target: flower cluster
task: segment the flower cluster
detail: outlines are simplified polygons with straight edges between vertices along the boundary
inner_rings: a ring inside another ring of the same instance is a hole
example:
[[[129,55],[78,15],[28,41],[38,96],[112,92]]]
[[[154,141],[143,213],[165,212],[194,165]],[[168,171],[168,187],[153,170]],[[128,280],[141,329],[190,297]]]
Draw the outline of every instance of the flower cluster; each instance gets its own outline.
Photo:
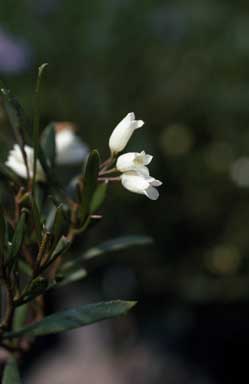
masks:
[[[155,188],[160,186],[162,182],[150,176],[148,166],[154,157],[142,151],[141,153],[133,152],[120,155],[117,159],[116,164],[116,168],[121,174],[121,183],[126,189],[132,192],[145,195],[152,200],[156,200],[159,196],[159,191]],[[144,125],[143,120],[135,120],[135,115],[133,112],[128,114],[116,127],[112,133],[109,142],[112,158],[116,158],[117,154],[121,152],[126,146],[134,131]]]
[[[151,163],[153,156],[147,154],[143,151],[139,153],[135,152],[126,153],[118,156],[120,152],[124,150],[134,131],[144,125],[144,121],[135,119],[135,113],[127,113],[127,115],[115,128],[112,133],[109,140],[109,146],[111,153],[111,158],[104,162],[99,174],[100,178],[114,171],[118,171],[122,174],[117,178],[104,177],[105,181],[114,180],[120,180],[123,187],[132,192],[146,195],[150,200],[155,200],[159,197],[159,193],[157,189],[162,183],[158,180],[150,176],[149,170],[147,166]],[[55,131],[56,159],[56,164],[61,165],[72,164],[81,162],[85,159],[88,152],[88,148],[74,132],[74,127],[71,123],[65,122],[54,123]],[[34,155],[34,151],[32,147],[25,145],[24,149],[26,156],[26,164],[20,147],[16,144],[9,154],[6,165],[22,178],[27,178],[29,173],[30,177],[33,178]],[[46,176],[39,160],[37,160],[36,169],[36,181],[41,182],[46,182]],[[116,167],[111,169],[107,168],[116,161]]]
[[[88,148],[74,132],[74,126],[68,122],[63,122],[59,123],[54,123],[55,131],[56,157],[56,164],[58,165],[73,164],[81,162],[85,159],[89,151]],[[32,147],[25,145],[24,149],[27,161],[27,166],[26,166],[20,146],[15,144],[13,148],[9,153],[6,165],[14,171],[18,175],[23,178],[28,178],[27,169],[28,168],[30,177],[33,178],[34,155],[34,151]],[[39,160],[37,160],[36,171],[36,181],[41,182],[46,182],[46,177]]]

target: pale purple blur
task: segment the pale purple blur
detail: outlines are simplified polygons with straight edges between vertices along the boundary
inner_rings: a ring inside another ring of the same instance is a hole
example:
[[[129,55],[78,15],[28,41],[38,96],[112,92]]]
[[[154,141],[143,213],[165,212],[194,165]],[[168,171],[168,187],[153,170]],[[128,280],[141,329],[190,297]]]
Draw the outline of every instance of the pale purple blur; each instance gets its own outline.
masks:
[[[31,62],[32,56],[31,48],[27,42],[23,38],[15,36],[11,34],[0,28],[0,73],[6,73],[17,74],[27,69],[31,66]]]

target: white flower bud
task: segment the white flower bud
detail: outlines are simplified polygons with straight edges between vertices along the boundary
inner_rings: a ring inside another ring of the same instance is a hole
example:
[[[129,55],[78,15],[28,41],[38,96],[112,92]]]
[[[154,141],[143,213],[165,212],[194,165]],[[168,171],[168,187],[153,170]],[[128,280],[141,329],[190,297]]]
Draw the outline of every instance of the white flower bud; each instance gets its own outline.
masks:
[[[73,164],[81,162],[85,159],[88,152],[88,148],[76,134],[74,133],[72,123],[55,123],[56,131],[55,139],[56,145],[56,163],[60,165],[69,164]]]
[[[131,171],[132,172],[127,172],[122,174],[121,177],[121,182],[123,186],[123,187],[132,192],[146,195],[149,199],[153,200],[157,200],[159,196],[159,193],[155,187],[159,187],[163,183],[160,181],[155,179],[155,178],[148,176],[144,176],[141,174]]]
[[[124,172],[135,171],[144,175],[145,176],[149,176],[149,171],[147,167],[148,164],[152,161],[153,157],[153,156],[146,154],[144,150],[140,153],[134,152],[127,153],[122,155],[118,157],[116,164],[116,168],[121,172]]]
[[[109,146],[112,153],[118,153],[122,151],[124,149],[128,142],[134,131],[135,130],[143,126],[144,122],[141,120],[135,120],[135,115],[132,111],[131,113],[128,113],[126,117],[116,126],[111,135],[109,141]]]
[[[17,144],[15,144],[13,149],[9,152],[9,155],[7,160],[5,164],[10,168],[18,175],[23,178],[27,179],[27,170],[23,157],[20,146]],[[30,177],[33,177],[34,156],[34,152],[33,148],[25,144],[24,148],[26,155],[27,159],[27,163]],[[45,181],[46,177],[42,167],[39,160],[37,158],[36,173],[36,181]]]

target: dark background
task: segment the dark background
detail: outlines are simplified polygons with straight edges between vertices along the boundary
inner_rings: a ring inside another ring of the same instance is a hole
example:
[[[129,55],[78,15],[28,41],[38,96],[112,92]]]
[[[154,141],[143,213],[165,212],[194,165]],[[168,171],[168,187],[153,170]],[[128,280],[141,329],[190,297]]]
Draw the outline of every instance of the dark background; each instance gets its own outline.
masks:
[[[87,239],[87,244],[79,244],[79,249],[122,234],[150,234],[155,240],[155,245],[113,255],[93,267],[91,277],[71,291],[87,301],[93,296],[99,298],[135,298],[139,300],[138,308],[125,320],[112,322],[110,342],[104,346],[114,354],[139,361],[138,366],[126,368],[131,376],[141,383],[239,383],[248,379],[247,352],[249,345],[249,240],[248,233],[249,199],[249,5],[244,1],[221,0],[143,1],[119,0],[86,2],[78,0],[9,0],[0,3],[0,74],[25,107],[28,115],[32,114],[32,99],[37,67],[47,61],[49,65],[42,87],[42,119],[44,127],[50,121],[72,121],[79,125],[81,138],[92,148],[98,147],[103,158],[107,157],[109,135],[117,123],[131,110],[146,122],[145,127],[134,135],[129,145],[128,150],[145,150],[154,155],[152,175],[163,181],[160,198],[156,203],[124,190],[118,184],[111,188],[104,211],[105,219]],[[4,115],[0,110],[1,144],[3,159],[12,142]],[[60,342],[56,339],[42,344],[43,354],[49,348],[60,348]],[[58,294],[57,301],[63,302],[63,295]],[[144,359],[143,351],[150,351]],[[99,381],[105,382],[100,374]],[[128,375],[125,382],[131,382]]]

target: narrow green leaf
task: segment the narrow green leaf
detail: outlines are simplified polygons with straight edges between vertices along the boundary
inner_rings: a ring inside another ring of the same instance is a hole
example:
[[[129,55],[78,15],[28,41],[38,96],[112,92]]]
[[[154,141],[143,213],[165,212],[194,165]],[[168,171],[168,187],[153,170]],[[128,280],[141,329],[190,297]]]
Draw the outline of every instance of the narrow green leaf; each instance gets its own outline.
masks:
[[[86,216],[89,212],[91,202],[97,185],[97,176],[98,178],[100,159],[99,154],[97,150],[94,150],[89,154],[85,169],[83,183],[83,192],[81,197],[80,216],[81,222],[83,222]]]
[[[1,82],[0,85],[0,91],[3,97],[5,107],[9,120],[11,126],[16,137],[18,143],[23,151],[24,144],[28,141],[28,133],[26,129],[27,124],[27,120],[23,109],[21,105],[17,99],[11,93],[9,89]]]
[[[42,276],[38,276],[33,280],[32,281],[29,286],[26,290],[24,294],[24,297],[33,297],[37,296],[46,291],[46,290],[48,286],[48,279]]]
[[[100,321],[126,314],[137,302],[131,301],[122,301],[118,300],[116,301],[104,302],[86,305],[81,306],[75,309],[66,310],[49,316],[40,321],[23,328],[17,332],[9,332],[2,337],[6,338],[15,338],[23,335],[28,336],[39,336],[59,333],[71,330]]]
[[[42,276],[39,276],[35,278],[25,290],[20,298],[15,300],[14,302],[16,307],[24,305],[24,304],[29,302],[38,296],[45,293],[49,287],[49,283],[48,279]]]
[[[68,284],[76,282],[83,279],[87,276],[87,272],[84,268],[80,268],[78,269],[64,277],[62,276],[61,280],[57,283],[57,286],[64,286]]]
[[[10,181],[14,182],[15,184],[20,185],[21,183],[19,178],[9,167],[2,163],[0,163],[0,174],[5,178]]]
[[[35,199],[33,195],[30,195],[31,206],[32,210],[31,209],[33,221],[35,225],[35,229],[36,235],[38,241],[41,242],[43,229],[42,224],[41,215],[37,204]],[[36,190],[37,192],[37,189]]]
[[[66,252],[69,248],[71,244],[71,240],[70,242],[65,236],[62,236],[58,242],[51,256],[51,259],[54,259],[59,256]]]
[[[23,211],[18,222],[12,239],[12,243],[10,255],[10,259],[13,260],[15,259],[22,245],[23,240],[24,238],[26,223],[26,214],[28,214],[24,211]]]
[[[27,276],[30,277],[33,275],[33,271],[29,264],[24,260],[23,259],[19,259],[18,262],[18,266],[19,270]]]
[[[153,239],[151,237],[145,236],[132,235],[130,236],[125,236],[113,239],[105,242],[87,250],[83,255],[84,260],[85,259],[91,259],[91,258],[99,256],[106,253],[117,251],[124,250],[130,247],[137,246],[142,246],[147,245],[153,243]]]
[[[0,256],[3,256],[5,254],[6,246],[6,229],[7,231],[6,221],[2,207],[0,207],[0,254],[1,254]]]
[[[55,132],[54,123],[50,123],[44,130],[42,134],[41,141],[41,146],[44,153],[48,161],[49,167],[54,168],[55,163],[56,151],[55,136]]]
[[[21,380],[16,360],[14,357],[11,357],[9,361],[7,363],[4,369],[3,375],[2,384],[21,384]]]
[[[90,213],[93,213],[97,211],[102,205],[106,197],[107,190],[108,184],[106,183],[100,183],[97,187],[93,195],[90,205]]]
[[[53,227],[52,231],[54,236],[54,242],[57,243],[59,239],[62,234],[63,230],[65,226],[65,220],[63,208],[63,204],[60,204],[56,209],[54,221]]]
[[[15,331],[19,331],[24,325],[27,317],[28,311],[29,308],[27,304],[23,304],[15,309],[15,311],[13,321],[13,330]]]
[[[50,181],[52,176],[51,173],[51,169],[48,161],[47,160],[46,156],[43,149],[39,143],[38,142],[37,154],[37,158],[38,158],[43,169],[47,177],[48,181]]]
[[[25,145],[28,141],[29,137],[26,127],[27,127],[27,121],[22,107],[16,98],[11,94],[10,90],[5,87],[4,84],[1,84],[1,88],[0,90],[3,96],[4,103],[5,107],[9,120],[10,124],[12,128],[18,144],[19,144],[27,172],[29,176],[29,171],[26,153],[24,149]]]
[[[38,68],[38,72],[35,91],[34,100],[34,107],[33,128],[33,144],[34,148],[33,175],[33,190],[34,188],[36,176],[37,161],[38,155],[39,142],[40,124],[40,110],[39,106],[40,88],[42,76],[43,72],[47,65],[47,63],[44,63]]]

